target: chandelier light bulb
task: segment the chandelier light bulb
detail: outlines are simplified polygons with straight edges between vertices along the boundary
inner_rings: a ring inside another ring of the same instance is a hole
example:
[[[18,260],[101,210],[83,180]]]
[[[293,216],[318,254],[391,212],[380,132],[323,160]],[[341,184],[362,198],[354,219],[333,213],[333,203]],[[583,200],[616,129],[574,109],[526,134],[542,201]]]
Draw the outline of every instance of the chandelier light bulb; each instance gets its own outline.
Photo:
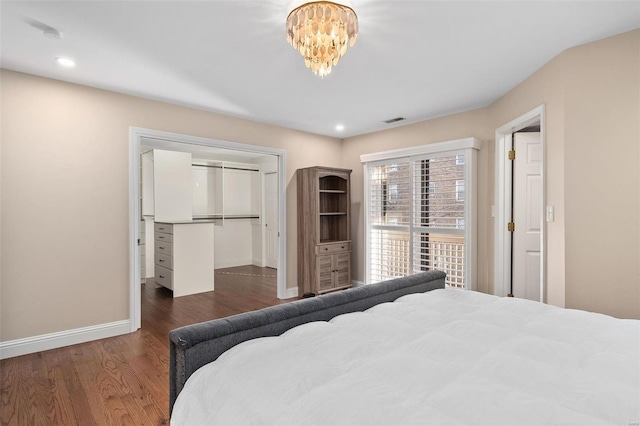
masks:
[[[311,69],[314,73],[322,78],[330,73],[333,67],[337,65],[341,57],[345,55],[348,47],[352,47],[356,42],[358,31],[358,23],[356,14],[350,7],[327,1],[305,3],[293,10],[289,15],[286,22],[288,43],[296,49],[304,58],[306,67]]]

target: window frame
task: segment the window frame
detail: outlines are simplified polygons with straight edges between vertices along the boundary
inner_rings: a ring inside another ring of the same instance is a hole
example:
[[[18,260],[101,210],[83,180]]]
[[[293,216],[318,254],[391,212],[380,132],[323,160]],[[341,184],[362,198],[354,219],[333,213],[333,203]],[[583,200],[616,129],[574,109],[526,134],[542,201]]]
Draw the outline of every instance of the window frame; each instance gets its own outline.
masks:
[[[464,222],[465,226],[464,230],[465,246],[464,273],[465,279],[464,288],[470,290],[476,290],[477,286],[477,154],[481,146],[481,141],[474,137],[467,138],[429,144],[401,149],[361,155],[361,159],[364,169],[364,223],[365,251],[365,285],[371,283],[371,266],[370,262],[371,244],[370,198],[371,192],[370,169],[375,166],[396,164],[400,162],[408,162],[412,171],[411,165],[413,161],[446,156],[463,156],[464,160],[465,176],[464,180],[465,192],[464,202],[465,206]],[[411,220],[409,226],[405,226],[410,233],[414,231],[414,224]],[[413,212],[413,204],[409,208]],[[412,204],[414,196],[410,197]],[[413,259],[413,252],[409,255]]]

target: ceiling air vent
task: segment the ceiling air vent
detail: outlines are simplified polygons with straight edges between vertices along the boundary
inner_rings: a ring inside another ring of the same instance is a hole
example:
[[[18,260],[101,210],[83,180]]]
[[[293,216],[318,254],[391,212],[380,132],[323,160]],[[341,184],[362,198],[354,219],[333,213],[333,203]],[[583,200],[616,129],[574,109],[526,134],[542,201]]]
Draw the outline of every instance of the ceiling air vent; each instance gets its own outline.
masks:
[[[384,123],[390,124],[393,123],[405,120],[405,118],[403,117],[397,117],[395,118],[389,119],[384,121]]]

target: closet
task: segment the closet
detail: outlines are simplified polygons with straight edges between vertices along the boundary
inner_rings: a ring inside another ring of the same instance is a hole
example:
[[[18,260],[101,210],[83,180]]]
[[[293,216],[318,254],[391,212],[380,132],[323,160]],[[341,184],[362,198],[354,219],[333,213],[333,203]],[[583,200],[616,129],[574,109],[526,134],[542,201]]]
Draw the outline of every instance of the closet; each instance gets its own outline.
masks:
[[[157,149],[151,149],[141,154],[141,207],[144,223],[144,258],[143,278],[153,278],[155,283],[173,290],[174,297],[214,290],[214,269],[252,264],[262,265],[261,210],[261,165],[217,160],[209,158],[197,158],[190,153]]]

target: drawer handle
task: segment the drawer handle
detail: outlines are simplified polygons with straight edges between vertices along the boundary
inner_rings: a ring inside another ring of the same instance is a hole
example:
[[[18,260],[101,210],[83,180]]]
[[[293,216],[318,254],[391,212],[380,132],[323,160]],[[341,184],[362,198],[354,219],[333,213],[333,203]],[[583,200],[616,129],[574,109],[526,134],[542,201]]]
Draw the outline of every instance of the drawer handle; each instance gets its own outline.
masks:
[[[325,248],[325,251],[329,250],[327,249],[329,248]]]
[[[160,250],[164,250],[166,248],[164,247],[159,246],[159,247]]]
[[[157,228],[160,230],[164,230],[166,228],[162,227]]]
[[[160,239],[164,239],[166,237],[162,236],[157,237]]]
[[[344,247],[346,246],[341,246],[342,249],[346,248]]]
[[[159,274],[159,278],[166,278],[164,276],[160,275]]]
[[[163,259],[159,259],[159,262],[162,263],[165,261]]]

